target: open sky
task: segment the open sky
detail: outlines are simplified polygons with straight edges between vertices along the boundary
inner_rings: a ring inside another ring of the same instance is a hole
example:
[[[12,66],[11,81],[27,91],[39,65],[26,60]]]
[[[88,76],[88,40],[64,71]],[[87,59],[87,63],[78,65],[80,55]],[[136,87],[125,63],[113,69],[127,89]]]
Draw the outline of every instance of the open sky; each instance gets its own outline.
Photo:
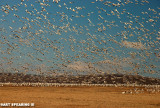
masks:
[[[99,73],[97,74],[110,73],[135,74],[158,77],[160,76],[160,13],[160,0],[112,0],[110,1],[100,0],[31,0],[0,0],[0,70],[6,72],[18,72],[38,74],[47,74],[51,75],[68,74],[92,74]]]

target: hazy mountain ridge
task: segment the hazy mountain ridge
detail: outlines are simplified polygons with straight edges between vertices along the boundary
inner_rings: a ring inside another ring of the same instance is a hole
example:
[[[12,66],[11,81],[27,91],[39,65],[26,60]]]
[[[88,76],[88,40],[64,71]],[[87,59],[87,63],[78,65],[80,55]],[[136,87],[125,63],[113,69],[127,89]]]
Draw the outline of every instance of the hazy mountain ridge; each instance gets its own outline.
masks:
[[[38,83],[36,82],[43,83],[65,83],[82,84],[152,84],[150,85],[158,84],[159,86],[160,82],[160,79],[156,78],[145,77],[138,75],[129,75],[117,74],[113,74],[95,75],[87,75],[71,76],[51,76],[35,75],[27,74],[25,75],[21,73],[0,73],[0,82],[3,83],[8,83],[6,82],[15,83],[29,83],[27,82],[34,83]]]

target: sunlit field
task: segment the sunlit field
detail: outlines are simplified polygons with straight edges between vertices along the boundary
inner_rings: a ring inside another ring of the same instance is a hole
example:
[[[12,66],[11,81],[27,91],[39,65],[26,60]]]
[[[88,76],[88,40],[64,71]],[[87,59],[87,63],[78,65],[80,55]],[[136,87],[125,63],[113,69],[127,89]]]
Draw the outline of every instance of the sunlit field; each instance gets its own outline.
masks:
[[[74,87],[0,87],[0,91],[1,95],[0,99],[1,103],[17,103],[34,103],[36,108],[56,108],[54,107],[61,108],[110,108],[159,108],[160,106],[160,102],[159,100],[160,96],[160,92],[149,92],[143,87],[97,87],[91,86],[93,87],[83,86],[76,87],[72,86]],[[123,94],[124,91],[129,91],[131,90],[134,92],[132,93],[127,92]],[[138,93],[137,93],[133,91],[137,89]],[[144,90],[145,91],[141,92],[140,92],[143,88]]]

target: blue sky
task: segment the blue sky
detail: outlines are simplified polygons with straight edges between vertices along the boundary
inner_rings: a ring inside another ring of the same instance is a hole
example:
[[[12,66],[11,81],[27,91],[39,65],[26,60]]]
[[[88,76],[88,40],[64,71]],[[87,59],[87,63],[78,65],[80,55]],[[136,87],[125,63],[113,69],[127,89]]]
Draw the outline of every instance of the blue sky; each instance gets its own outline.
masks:
[[[160,11],[160,0],[150,0],[146,1],[140,0],[137,3],[135,0],[121,1],[114,0],[110,2],[109,1],[89,0],[62,0],[58,2],[58,4],[50,0],[38,0],[40,1],[32,0],[25,0],[21,2],[20,0],[1,0],[0,3],[1,8],[0,15],[0,49],[1,53],[0,57],[1,63],[1,69],[3,69],[7,72],[15,72],[38,73],[41,71],[41,73],[68,73],[72,72],[73,74],[78,73],[120,73],[137,74],[149,76],[159,76],[160,72],[160,53],[159,49],[160,33],[160,19],[159,21]],[[92,68],[88,67],[91,63]]]

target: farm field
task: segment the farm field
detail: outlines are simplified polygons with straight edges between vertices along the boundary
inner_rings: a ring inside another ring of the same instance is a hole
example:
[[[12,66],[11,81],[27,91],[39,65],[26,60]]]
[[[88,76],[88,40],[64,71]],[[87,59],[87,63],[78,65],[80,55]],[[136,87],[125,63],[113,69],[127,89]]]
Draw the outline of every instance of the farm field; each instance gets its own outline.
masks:
[[[155,92],[153,93],[145,91],[145,88],[139,87],[95,87],[91,86],[91,87],[84,86],[76,87],[78,86],[70,87],[16,87],[7,86],[3,87],[0,87],[0,103],[33,103],[35,104],[35,108],[82,108],[159,108],[160,106],[160,100],[159,102],[160,96],[160,92]],[[130,91],[130,90],[134,91],[135,89],[140,90],[144,89],[144,92],[134,93],[135,92],[131,93],[125,92],[124,94],[124,91]]]

